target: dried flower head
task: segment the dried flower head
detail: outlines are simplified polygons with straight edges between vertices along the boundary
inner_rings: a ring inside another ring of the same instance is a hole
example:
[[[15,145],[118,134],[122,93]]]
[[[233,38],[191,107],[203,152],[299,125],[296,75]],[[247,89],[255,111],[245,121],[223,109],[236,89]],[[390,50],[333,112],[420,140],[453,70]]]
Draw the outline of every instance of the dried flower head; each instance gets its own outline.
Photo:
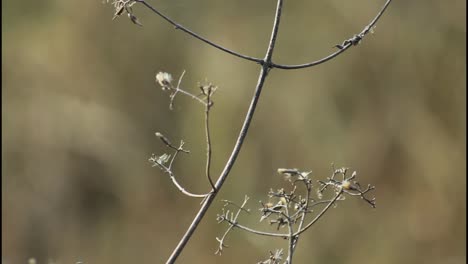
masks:
[[[168,146],[171,146],[172,145],[169,140],[169,139],[159,132],[156,132],[155,135],[159,138],[160,138],[162,142]]]
[[[278,170],[277,170],[279,174],[282,174],[288,176],[296,176],[300,173],[299,170],[294,168],[294,169],[279,168]]]
[[[131,7],[137,2],[134,0],[113,0],[111,4],[114,6],[115,11],[114,15],[113,20],[120,16],[121,15],[125,12],[127,12],[129,15],[133,13]],[[105,1],[109,4],[109,0]]]
[[[166,72],[158,72],[156,76],[156,80],[162,88],[163,90],[167,90],[171,89],[171,83],[173,79],[171,74],[170,74]]]
[[[341,187],[346,190],[350,190],[352,186],[350,181],[346,180],[345,180],[341,183]]]

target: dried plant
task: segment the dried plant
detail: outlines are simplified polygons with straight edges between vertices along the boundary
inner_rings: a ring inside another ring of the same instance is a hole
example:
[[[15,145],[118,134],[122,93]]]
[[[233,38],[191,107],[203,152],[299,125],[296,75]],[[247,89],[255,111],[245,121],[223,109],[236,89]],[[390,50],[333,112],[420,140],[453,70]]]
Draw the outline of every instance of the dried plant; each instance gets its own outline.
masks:
[[[188,229],[168,259],[166,263],[174,263],[183,250],[222,187],[232,168],[237,158],[246,136],[266,79],[270,70],[275,69],[293,70],[312,67],[328,61],[334,58],[360,43],[368,34],[373,32],[375,25],[390,4],[391,0],[387,0],[377,14],[362,31],[334,46],[336,50],[321,59],[302,64],[289,65],[272,62],[284,0],[277,0],[276,9],[270,39],[263,58],[257,58],[240,53],[219,45],[179,24],[158,10],[145,0],[111,0],[115,10],[113,19],[126,14],[132,23],[143,26],[133,11],[132,6],[139,4],[145,7],[178,29],[203,42],[215,48],[246,61],[255,63],[260,65],[258,80],[254,92],[235,145],[228,160],[219,176],[214,180],[211,174],[211,167],[212,153],[209,120],[209,114],[213,106],[213,96],[216,91],[217,87],[210,83],[198,84],[199,92],[195,93],[181,87],[181,83],[185,72],[181,74],[178,83],[174,86],[172,75],[165,72],[159,72],[156,76],[156,83],[161,86],[163,91],[169,92],[170,102],[169,106],[172,110],[175,97],[180,94],[191,98],[203,106],[205,116],[206,154],[205,177],[210,190],[202,194],[196,194],[188,191],[177,182],[177,178],[172,169],[176,158],[182,153],[190,153],[184,148],[184,142],[174,145],[169,138],[159,132],[155,134],[172,152],[159,155],[152,155],[149,161],[168,175],[178,190],[188,196],[202,199],[201,206]],[[266,233],[240,225],[238,221],[241,212],[249,212],[246,208],[248,196],[240,206],[226,200],[222,213],[218,217],[218,221],[228,223],[229,227],[223,236],[217,239],[219,243],[217,254],[222,253],[227,235],[234,227],[259,235],[274,237],[286,238],[289,242],[288,251],[285,262],[291,264],[294,251],[300,236],[321,218],[330,207],[336,204],[347,196],[358,196],[375,208],[375,200],[367,198],[366,194],[375,187],[369,186],[363,190],[355,179],[355,171],[351,176],[347,177],[347,169],[333,170],[332,176],[323,181],[319,181],[318,198],[312,198],[313,182],[310,177],[310,172],[302,172],[296,169],[281,169],[277,171],[291,182],[293,188],[287,192],[283,189],[275,191],[270,191],[269,196],[273,201],[262,203],[260,221],[268,219],[270,224],[276,225],[278,231],[285,227],[289,230],[284,233]],[[259,263],[281,263],[284,257],[283,249],[271,251],[268,259]],[[333,189],[332,197],[325,199],[321,196],[327,189]],[[301,195],[297,190],[302,185],[305,191]],[[237,206],[236,214],[227,208]],[[309,216],[314,215],[314,209],[318,211],[311,220],[307,220]],[[338,175],[342,175],[341,179],[337,179]],[[324,208],[318,210],[320,206]]]
[[[285,263],[292,263],[292,258],[300,236],[319,220],[332,206],[336,206],[339,202],[344,200],[347,195],[352,196],[358,196],[375,208],[375,198],[370,199],[365,195],[375,187],[369,185],[365,190],[362,190],[358,181],[356,181],[356,172],[353,172],[351,176],[347,176],[348,168],[333,169],[332,176],[323,181],[313,181],[311,177],[311,171],[300,171],[297,169],[278,169],[278,173],[284,176],[285,179],[291,183],[292,188],[288,191],[284,189],[275,190],[269,190],[267,203],[260,201],[260,222],[269,219],[268,224],[276,226],[277,232],[266,232],[247,227],[239,223],[239,217],[242,212],[251,212],[245,207],[249,198],[245,197],[243,203],[239,206],[230,201],[224,200],[224,206],[220,215],[219,213],[217,219],[219,223],[227,223],[229,226],[221,238],[217,238],[219,245],[215,253],[220,255],[225,247],[227,247],[225,241],[228,234],[235,228],[257,235],[285,239],[288,241],[288,249]],[[282,249],[274,253],[270,252],[269,258],[261,263],[280,263],[275,261],[282,260]],[[314,194],[313,182],[317,182],[321,187],[316,189],[316,194]],[[326,198],[324,195],[329,186],[331,190],[330,197]],[[234,206],[237,211],[235,213],[229,208]],[[279,232],[285,228],[287,228],[287,232]],[[336,179],[341,175],[341,179]]]

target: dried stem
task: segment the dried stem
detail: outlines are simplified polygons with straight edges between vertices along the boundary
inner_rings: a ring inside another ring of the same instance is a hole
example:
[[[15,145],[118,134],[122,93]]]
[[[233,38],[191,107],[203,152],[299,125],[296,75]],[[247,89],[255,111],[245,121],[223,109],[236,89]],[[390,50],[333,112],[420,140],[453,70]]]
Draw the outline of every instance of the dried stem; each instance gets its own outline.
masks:
[[[233,225],[230,225],[221,238],[216,238],[219,243],[219,245],[217,250],[214,254],[221,255],[224,247],[226,247],[228,246],[224,244],[224,241],[229,233],[234,227]],[[236,214],[232,219],[233,222],[237,222],[237,220],[239,216],[242,211],[246,211],[245,207],[249,199],[249,197],[247,196],[245,196],[244,201],[241,206],[238,206],[238,210]],[[224,217],[220,217],[222,218],[221,221],[225,220],[224,219]],[[227,203],[233,204],[231,202],[227,201]],[[225,216],[228,217],[227,213],[226,212]]]
[[[272,53],[275,45],[279,24],[282,4],[283,0],[278,0],[270,42],[266,52],[265,61],[266,63],[262,64],[256,88],[248,110],[242,127],[235,145],[230,157],[228,160],[215,185],[215,190],[219,190],[222,186],[230,172],[236,160],[244,141],[251,123],[266,77],[270,66]],[[211,192],[206,198],[199,211],[184,235],[170,256],[166,263],[174,263],[191,237],[216,196],[217,192]]]
[[[297,236],[304,232],[308,229],[319,220],[338,199],[343,193],[343,191],[341,188],[334,197],[322,210],[313,220],[302,229],[300,229],[293,235]]]
[[[211,161],[212,157],[212,150],[210,133],[209,126],[209,112],[213,104],[211,100],[211,98],[212,92],[210,87],[210,91],[209,90],[206,94],[206,99],[207,101],[205,107],[205,121],[206,143],[207,147],[206,158],[206,176],[212,188],[213,193],[214,191],[215,193],[217,189],[216,189],[210,174]]]
[[[206,102],[205,102],[200,98],[195,95],[180,88],[176,88],[176,92],[179,92],[185,95],[190,97],[195,100],[204,105],[206,105]]]
[[[137,2],[141,3],[148,8],[153,12],[171,24],[176,28],[174,29],[179,29],[197,39],[198,39],[207,44],[234,56],[242,58],[246,60],[251,61],[258,63],[260,63],[263,61],[261,59],[249,56],[233,51],[213,42],[205,38],[183,26],[177,23],[173,20],[171,19],[167,16],[163,14],[144,0],[135,0],[135,2]]]
[[[170,178],[175,186],[177,187],[180,192],[188,196],[196,198],[203,198],[207,197],[208,194],[195,194],[188,191],[183,188],[177,181],[174,175],[171,170],[163,165],[160,164],[160,167],[163,168],[164,171],[169,174]]]
[[[298,229],[296,230],[301,230],[303,226],[305,219],[309,209],[310,199],[311,199],[310,196],[312,188],[310,182],[307,182],[303,181],[305,186],[307,190],[306,194],[306,198],[305,202],[303,206],[304,207],[297,211],[302,211],[302,213],[301,218],[299,222]],[[293,247],[293,251],[294,251],[297,245],[298,239],[299,241],[298,236],[297,238],[294,242]]]
[[[295,240],[299,238],[296,236],[294,236],[294,229],[292,219],[293,218],[289,217],[290,213],[289,212],[289,203],[284,207],[286,212],[285,211],[287,221],[288,229],[288,254],[286,262],[288,264],[292,264],[292,259],[294,252],[294,248]]]
[[[294,69],[299,69],[306,68],[318,65],[328,61],[334,58],[343,53],[352,46],[358,44],[368,33],[372,31],[372,29],[388,7],[392,0],[387,0],[379,12],[373,20],[358,34],[349,39],[344,41],[342,45],[336,45],[339,49],[339,50],[319,60],[303,64],[293,65],[288,65],[272,63],[271,67],[274,68],[289,70]]]
[[[190,192],[186,190],[178,183],[172,170],[172,166],[179,152],[189,153],[188,151],[183,149],[184,142],[182,140],[180,143],[179,147],[174,147],[165,136],[158,132],[156,135],[169,147],[173,148],[175,151],[170,161],[168,166],[164,165],[164,163],[160,161],[159,157],[153,156],[148,160],[154,164],[153,166],[157,166],[160,168],[169,175],[170,179],[180,192],[190,197],[199,198],[203,198],[207,197],[208,194],[195,194]]]
[[[281,233],[277,233],[262,231],[247,227],[236,222],[231,221],[231,220],[226,218],[222,220],[226,222],[231,226],[233,226],[240,229],[250,233],[262,236],[275,237],[277,237],[287,239],[289,235],[287,234]]]
[[[207,105],[207,103],[197,96],[181,88],[180,87],[182,79],[183,78],[185,74],[185,70],[184,70],[179,78],[178,83],[176,87],[173,87],[173,85],[169,84],[163,87],[164,88],[173,91],[171,95],[170,96],[170,107],[171,111],[173,108],[173,102],[175,98],[175,97],[179,92],[182,94],[187,96],[200,103],[206,107]]]
[[[190,225],[169,258],[166,263],[174,263],[186,245],[214,200],[229,174],[238,156],[248,131],[269,70],[273,68],[284,69],[298,69],[312,67],[333,59],[361,41],[374,27],[389,5],[392,0],[387,0],[375,18],[358,34],[335,46],[339,50],[317,61],[295,65],[286,65],[273,63],[272,58],[278,32],[281,15],[283,0],[277,0],[276,11],[269,44],[264,59],[248,56],[226,48],[207,39],[179,24],[153,7],[145,0],[114,0],[114,5],[116,10],[115,17],[127,12],[133,23],[141,25],[133,14],[131,7],[134,3],[140,3],[178,29],[203,42],[220,50],[237,57],[260,64],[261,67],[256,87],[237,139],[230,156],[226,163],[224,168],[215,184],[211,177],[212,147],[209,125],[209,112],[213,103],[211,99],[211,90],[204,94],[206,101],[191,93],[180,88],[185,71],[181,74],[176,88],[171,84],[172,78],[167,72],[156,78],[164,90],[171,90],[170,101],[170,106],[172,110],[174,99],[178,93],[188,96],[205,106],[206,164],[205,172],[212,189],[211,193],[203,194],[196,194],[186,191],[177,181],[172,170],[172,166],[179,152],[189,153],[182,148],[184,144],[182,140],[179,147],[172,145],[166,137],[159,133],[155,133],[167,146],[175,151],[171,159],[167,153],[159,157],[154,156],[149,160],[168,174],[176,187],[184,194],[192,197],[203,198],[201,207]],[[311,198],[312,185],[307,176],[309,172],[301,175],[298,170],[294,169],[287,170],[281,169],[283,173],[304,177],[293,182],[294,187],[297,181],[303,181],[307,190],[305,199],[296,196],[295,189],[287,194],[282,190],[271,195],[287,201],[273,208],[266,207],[261,220],[268,217],[272,214],[277,214],[279,219],[270,221],[270,223],[278,223],[278,228],[288,224],[288,234],[271,233],[254,230],[238,224],[237,219],[247,202],[247,196],[235,215],[228,211],[219,218],[221,222],[226,221],[230,226],[221,239],[216,238],[220,244],[217,253],[221,254],[227,234],[235,227],[259,235],[284,238],[289,239],[287,263],[292,264],[292,260],[299,236],[317,222],[344,193],[354,196],[359,196],[375,208],[375,199],[369,199],[364,195],[375,188],[370,185],[363,191],[357,182],[351,183],[355,173],[349,178],[345,177],[346,169],[334,170],[332,177],[325,182],[319,182],[324,185],[320,191],[326,190],[327,186],[332,186],[338,191],[332,200],[314,202]],[[316,215],[312,221],[305,225],[306,215],[311,212],[312,206],[327,203],[325,207]],[[273,257],[277,260],[281,259],[282,251],[277,251]],[[295,204],[295,213],[290,215],[289,208],[291,204]],[[339,173],[343,173],[343,180],[339,181],[334,178]],[[299,221],[296,232],[293,226]]]
[[[292,237],[297,237],[304,232],[319,220],[328,210],[338,199],[339,197],[343,192],[344,191],[339,191],[334,197],[333,199],[329,200],[327,204],[316,216],[316,217],[303,228],[299,229],[294,233],[293,232]],[[223,220],[229,223],[229,225],[233,226],[250,233],[263,236],[275,237],[284,238],[288,238],[292,235],[291,234],[285,233],[278,233],[266,232],[253,229],[242,225],[236,222],[234,222],[228,219]]]

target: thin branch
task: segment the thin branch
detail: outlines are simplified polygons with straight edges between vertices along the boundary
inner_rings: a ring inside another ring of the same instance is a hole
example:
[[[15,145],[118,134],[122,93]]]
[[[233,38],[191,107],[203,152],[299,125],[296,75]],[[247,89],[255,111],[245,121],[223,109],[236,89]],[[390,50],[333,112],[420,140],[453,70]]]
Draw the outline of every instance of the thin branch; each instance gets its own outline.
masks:
[[[215,185],[215,190],[220,190],[231,170],[237,158],[246,136],[252,120],[267,74],[270,66],[262,63],[257,84],[248,110],[237,140],[230,157],[227,162],[222,172]],[[177,246],[176,247],[169,258],[166,263],[169,264],[174,263],[191,237],[212,203],[218,192],[211,192],[206,198],[199,211],[193,220],[191,224]],[[274,47],[280,19],[282,0],[278,0],[278,3],[274,20],[274,25],[272,30],[272,34],[270,42],[266,52],[265,61],[271,61],[271,57]]]
[[[169,107],[171,111],[173,108],[173,102],[175,98],[175,97],[180,90],[181,92],[181,89],[179,89],[182,80],[184,75],[185,75],[185,70],[184,70],[179,78],[179,80],[177,86],[175,90],[170,96],[170,103]],[[199,98],[193,98],[193,95],[189,93],[187,94],[186,92],[186,96],[187,95],[191,97],[194,99],[198,99]]]
[[[179,92],[187,96],[188,96],[204,105],[206,105],[206,102],[205,102],[201,99],[195,95],[180,88],[177,88],[177,92]]]
[[[173,101],[178,92],[189,97],[205,106],[207,106],[207,103],[197,96],[191,93],[180,88],[181,81],[185,73],[185,71],[184,70],[179,79],[177,87],[175,87],[175,88],[171,85],[165,87],[167,88],[173,91],[173,92],[170,96],[170,107],[171,111],[173,107]]]
[[[370,191],[375,189],[375,186],[368,185],[368,187],[364,191],[360,189],[359,185],[355,186],[354,185],[356,184],[352,184],[350,189],[344,189],[344,192],[352,196],[360,196],[361,198],[362,199],[368,203],[374,208],[376,207],[376,203],[375,198],[369,199],[364,195]]]
[[[167,16],[163,14],[144,0],[135,0],[135,2],[138,2],[142,4],[148,8],[153,12],[171,24],[176,28],[174,29],[179,29],[195,38],[200,40],[205,43],[216,48],[234,56],[242,58],[246,60],[255,62],[261,64],[262,64],[263,61],[261,59],[249,56],[233,51],[213,42],[205,38],[183,26],[177,23],[173,20]]]
[[[289,235],[285,233],[276,233],[261,231],[247,227],[236,222],[234,222],[226,218],[225,219],[222,219],[230,224],[228,225],[231,225],[244,231],[254,234],[262,236],[275,237],[286,238],[284,239],[288,238]]]
[[[313,220],[302,229],[299,230],[293,235],[297,236],[304,232],[308,229],[320,219],[325,213],[338,199],[343,193],[343,189],[340,189],[340,190],[336,195],[322,210]]]
[[[165,172],[169,174],[170,178],[179,191],[184,194],[191,197],[198,198],[204,198],[208,196],[210,194],[195,194],[188,191],[183,188],[177,181],[172,171],[167,167],[162,164],[158,163],[158,166],[164,170]]]
[[[309,206],[311,189],[311,184],[307,182],[304,182],[305,186],[307,190],[305,203],[303,207],[302,212],[301,218],[299,222],[298,229],[296,230],[301,230],[303,226],[306,216],[307,212],[308,214]],[[297,247],[298,236],[293,246],[293,250]]]
[[[250,214],[250,211],[244,208],[244,204],[241,206],[240,206],[233,202],[228,200],[220,200],[225,203],[225,206],[230,205],[236,207],[236,208],[241,210],[248,214]],[[246,197],[245,195],[245,199],[248,199],[247,195]]]
[[[180,148],[178,148],[172,157],[168,167],[169,170],[172,170],[172,166],[179,152],[184,152],[184,150],[182,148],[185,143],[182,140],[179,147]]]
[[[173,108],[173,102],[175,98],[175,97],[179,92],[183,94],[200,103],[205,106],[206,102],[201,99],[193,94],[180,88],[181,83],[183,78],[185,74],[185,70],[184,70],[179,78],[177,86],[172,85],[172,75],[166,72],[158,72],[156,75],[156,80],[155,78],[156,83],[160,85],[163,91],[173,91],[170,95],[170,106],[169,106],[172,111]]]
[[[296,65],[287,65],[272,63],[272,68],[284,69],[285,70],[299,69],[306,68],[318,65],[328,61],[336,57],[342,53],[349,48],[352,44],[351,45],[350,43],[346,45],[341,49],[319,60],[308,63]]]
[[[230,225],[221,238],[216,238],[219,243],[218,250],[214,253],[217,255],[221,255],[222,252],[224,247],[228,247],[224,244],[224,241],[229,233],[234,227],[233,225]],[[244,201],[240,207],[238,207],[238,210],[235,216],[234,218],[233,216],[233,221],[236,222],[239,216],[242,211],[246,211],[246,209],[244,208],[247,203],[249,199],[249,197],[247,196],[245,196]],[[221,218],[224,219],[224,217]],[[234,203],[229,203],[232,204]]]
[[[288,215],[287,219],[288,223],[288,254],[286,263],[288,264],[292,264],[292,260],[294,252],[294,248],[295,240],[299,239],[298,238],[297,236],[294,236],[294,231],[293,224],[290,217],[289,216],[289,207],[288,209],[289,204],[285,206],[286,214]]]
[[[182,148],[184,144],[184,143],[182,140],[179,147],[175,147],[169,140],[169,139],[162,134],[163,133],[157,132],[154,134],[168,147],[178,152],[180,151],[188,154],[191,152]]]
[[[179,191],[186,195],[190,197],[200,198],[204,198],[209,194],[195,194],[190,192],[186,190],[178,183],[172,170],[172,166],[179,152],[189,153],[189,151],[183,149],[184,142],[181,140],[179,147],[173,146],[170,142],[165,136],[158,132],[155,134],[169,147],[173,148],[175,151],[170,161],[168,166],[163,165],[167,160],[162,161],[161,158],[154,155],[148,160],[154,164],[153,166],[157,166],[169,175],[170,179]],[[169,157],[166,153],[163,156]]]
[[[270,39],[269,45],[264,61],[268,64],[270,64],[267,66],[271,67],[271,60],[276,43],[277,36],[279,28],[280,21],[281,15],[282,10],[283,0],[278,0],[277,2],[275,18],[274,20],[273,27]]]
[[[206,158],[206,176],[212,188],[213,192],[216,192],[217,189],[216,189],[210,174],[211,161],[212,157],[211,140],[209,126],[209,112],[213,104],[211,100],[211,96],[213,92],[210,85],[210,87],[206,94],[206,99],[207,101],[205,107],[205,121],[206,143],[207,147]]]
[[[303,64],[295,65],[288,65],[272,63],[271,66],[272,68],[285,69],[285,70],[298,69],[306,68],[318,65],[330,60],[345,52],[349,48],[359,43],[368,33],[372,31],[372,29],[388,7],[392,0],[387,0],[377,15],[360,33],[349,39],[344,41],[343,44],[337,46],[339,50],[319,60]]]

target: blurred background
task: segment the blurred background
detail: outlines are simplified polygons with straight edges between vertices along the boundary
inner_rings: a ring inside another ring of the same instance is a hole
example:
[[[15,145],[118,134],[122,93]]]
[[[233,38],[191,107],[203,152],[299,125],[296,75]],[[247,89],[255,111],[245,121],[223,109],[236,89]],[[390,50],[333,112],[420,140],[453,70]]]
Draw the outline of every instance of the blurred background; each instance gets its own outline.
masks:
[[[181,96],[176,97],[174,111],[169,111],[169,94],[154,83],[157,71],[171,72],[176,79],[187,70],[181,86],[197,94],[197,83],[207,80],[219,86],[211,114],[211,129],[213,144],[213,175],[218,176],[234,145],[258,77],[259,66],[218,51],[178,31],[141,5],[133,6],[134,12],[144,26],[135,26],[125,15],[113,21],[113,7],[100,1],[22,1],[2,0],[2,232],[2,264],[22,264],[34,257],[38,263],[164,263],[199,209],[199,200],[183,196],[163,173],[147,161],[153,152],[160,155],[169,151],[154,135],[157,130],[176,142],[183,138],[192,154],[178,157],[174,170],[181,184],[196,194],[209,191],[204,175],[205,155],[203,109],[199,104]],[[313,178],[323,179],[331,174],[331,164],[356,170],[361,184],[375,184],[376,210],[359,199],[347,199],[331,210],[300,240],[296,256],[296,263],[466,263],[466,89],[466,0],[432,1],[393,1],[375,29],[364,41],[333,60],[313,68],[289,71],[275,69],[270,72],[245,144],[227,182],[177,263],[255,263],[269,257],[269,251],[286,247],[286,241],[259,237],[235,230],[226,242],[230,247],[220,256],[213,255],[217,245],[216,239],[228,227],[215,221],[222,208],[221,198],[241,202],[245,194],[251,197],[249,207],[254,213],[240,217],[243,224],[265,230],[274,229],[259,222],[258,201],[268,201],[268,190],[289,186],[275,171],[281,167],[313,171]],[[293,65],[319,59],[334,51],[333,46],[361,31],[376,14],[384,1],[285,1],[274,62]],[[204,36],[231,49],[256,57],[263,57],[268,42],[276,1],[148,0],[159,10]]]

